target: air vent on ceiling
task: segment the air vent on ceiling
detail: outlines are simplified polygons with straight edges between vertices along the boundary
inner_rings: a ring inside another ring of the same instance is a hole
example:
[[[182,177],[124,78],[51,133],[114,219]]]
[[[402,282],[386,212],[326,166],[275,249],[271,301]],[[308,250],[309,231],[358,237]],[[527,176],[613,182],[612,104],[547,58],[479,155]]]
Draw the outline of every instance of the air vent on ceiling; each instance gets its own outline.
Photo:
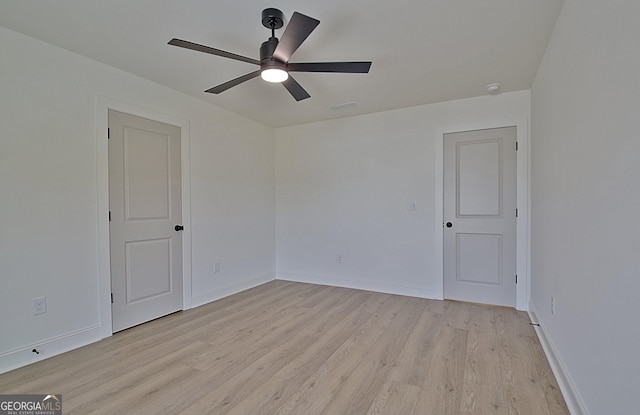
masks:
[[[336,111],[341,111],[349,109],[358,107],[358,104],[354,101],[350,101],[352,102],[348,102],[335,105],[330,107],[331,110]]]

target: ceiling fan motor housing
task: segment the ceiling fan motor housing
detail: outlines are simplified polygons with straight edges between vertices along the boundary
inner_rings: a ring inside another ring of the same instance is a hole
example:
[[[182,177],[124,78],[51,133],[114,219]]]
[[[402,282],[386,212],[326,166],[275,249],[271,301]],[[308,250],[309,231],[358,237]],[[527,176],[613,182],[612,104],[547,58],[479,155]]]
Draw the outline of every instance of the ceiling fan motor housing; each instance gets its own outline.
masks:
[[[262,43],[260,50],[260,57],[261,63],[264,63],[265,61],[272,60],[274,52],[279,42],[277,38],[271,37],[266,41]]]
[[[262,43],[260,50],[260,64],[261,70],[274,69],[287,70],[285,63],[273,57],[274,50],[275,50],[278,44],[278,38],[272,37],[266,41]]]

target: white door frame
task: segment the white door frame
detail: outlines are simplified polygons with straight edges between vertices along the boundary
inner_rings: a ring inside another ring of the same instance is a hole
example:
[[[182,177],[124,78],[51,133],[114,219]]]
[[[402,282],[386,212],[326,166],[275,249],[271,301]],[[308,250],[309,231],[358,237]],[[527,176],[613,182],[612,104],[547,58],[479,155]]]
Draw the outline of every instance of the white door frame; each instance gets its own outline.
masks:
[[[101,338],[109,337],[113,334],[112,325],[111,302],[111,271],[110,267],[109,208],[108,146],[107,135],[109,110],[113,110],[179,127],[181,131],[181,170],[182,192],[182,222],[185,228],[182,233],[183,255],[183,310],[191,308],[192,299],[191,292],[192,281],[191,274],[191,241],[190,192],[189,121],[177,118],[139,106],[97,95],[96,104],[96,134],[97,178],[97,246],[98,274],[98,291]]]
[[[436,131],[435,142],[435,227],[435,265],[434,274],[440,277],[438,285],[435,290],[439,299],[444,299],[444,232],[443,228],[444,214],[444,134],[451,133],[516,126],[517,156],[517,201],[518,217],[516,227],[516,272],[518,276],[516,288],[516,309],[525,311],[529,310],[530,282],[529,238],[530,232],[530,189],[529,120],[525,118],[514,118],[478,123],[450,125]]]

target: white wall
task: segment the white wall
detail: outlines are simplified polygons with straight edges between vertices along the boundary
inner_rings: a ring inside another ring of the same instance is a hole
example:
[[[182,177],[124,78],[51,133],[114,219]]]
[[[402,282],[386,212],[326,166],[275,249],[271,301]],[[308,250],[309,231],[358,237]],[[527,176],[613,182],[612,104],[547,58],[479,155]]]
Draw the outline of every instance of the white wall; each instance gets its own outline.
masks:
[[[442,229],[437,217],[442,201],[442,133],[519,124],[526,130],[530,108],[530,96],[528,91],[462,100],[276,129],[276,215],[277,274],[279,279],[296,280],[432,298],[442,297],[442,253],[437,241],[442,238]],[[407,211],[408,203],[416,202],[417,211]],[[528,131],[520,131],[521,136],[526,136]],[[343,263],[335,261],[339,254]]]
[[[637,320],[640,288],[640,146],[637,129],[640,116],[640,55],[638,51],[640,2],[626,1],[566,0],[532,89],[532,307],[566,380],[576,413],[605,414],[636,414],[640,412],[637,393],[640,389],[640,327]],[[556,298],[556,314],[551,315],[551,296]]]
[[[190,145],[191,223],[184,224],[191,228],[191,260],[193,305],[197,305],[274,277],[274,182],[273,129],[174,91],[96,62],[0,27],[0,315],[0,372],[34,360],[30,348],[37,347],[45,350],[41,358],[97,339],[101,330],[98,291],[99,224],[105,219],[98,216],[98,177],[97,159],[96,104],[99,96],[185,121],[189,125]],[[48,312],[38,316],[31,316],[31,298],[46,295]],[[222,272],[214,275],[213,266],[219,260]]]

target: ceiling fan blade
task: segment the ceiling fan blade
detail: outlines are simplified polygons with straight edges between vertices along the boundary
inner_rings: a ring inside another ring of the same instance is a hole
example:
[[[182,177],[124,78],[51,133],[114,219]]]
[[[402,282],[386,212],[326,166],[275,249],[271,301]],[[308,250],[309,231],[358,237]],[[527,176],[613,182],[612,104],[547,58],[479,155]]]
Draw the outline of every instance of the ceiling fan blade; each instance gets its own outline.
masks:
[[[322,72],[345,73],[368,73],[372,62],[314,62],[312,63],[288,63],[286,68],[290,71],[299,72]]]
[[[188,49],[206,53],[211,54],[244,62],[260,65],[260,61],[255,59],[232,53],[217,49],[207,46],[180,39],[175,38],[168,42],[169,46],[170,45],[176,46]]]
[[[297,12],[294,12],[273,54],[273,57],[283,62],[287,62],[293,54],[318,25],[320,21]]]
[[[306,90],[296,81],[290,76],[282,84],[289,92],[293,96],[296,101],[300,101],[309,98],[310,96]]]
[[[234,79],[226,82],[217,86],[211,88],[203,92],[218,94],[251,79],[259,76],[262,71],[258,70]]]

